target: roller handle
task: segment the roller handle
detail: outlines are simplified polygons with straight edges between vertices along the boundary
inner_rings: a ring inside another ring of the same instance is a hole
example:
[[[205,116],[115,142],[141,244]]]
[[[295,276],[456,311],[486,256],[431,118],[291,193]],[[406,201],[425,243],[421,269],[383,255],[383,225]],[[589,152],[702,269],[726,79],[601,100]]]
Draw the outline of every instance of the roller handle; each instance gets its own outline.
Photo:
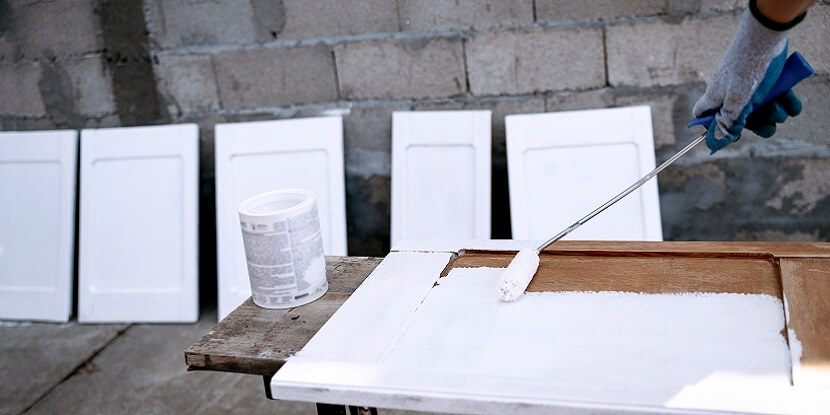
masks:
[[[785,93],[801,81],[812,75],[814,71],[810,65],[798,51],[794,51],[788,58],[785,63],[780,76],[770,91],[760,104],[756,106],[753,110],[761,107],[781,95]],[[698,125],[702,125],[707,128],[711,125],[717,110],[712,110],[691,121],[687,126],[690,127]]]

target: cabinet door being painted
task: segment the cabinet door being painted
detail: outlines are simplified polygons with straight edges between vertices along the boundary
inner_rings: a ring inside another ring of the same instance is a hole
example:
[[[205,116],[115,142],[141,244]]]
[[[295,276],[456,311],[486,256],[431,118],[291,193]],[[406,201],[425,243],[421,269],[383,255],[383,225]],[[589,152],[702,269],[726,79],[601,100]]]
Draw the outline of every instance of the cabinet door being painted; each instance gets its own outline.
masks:
[[[222,124],[216,124],[215,146],[218,282],[218,308],[220,321],[251,295],[237,207],[244,199],[263,192],[286,188],[301,188],[313,190],[317,195],[325,255],[347,255],[345,208],[345,194],[343,152],[343,130],[341,117],[317,117],[287,120]]]
[[[180,125],[81,130],[81,145],[79,288],[79,322],[94,322],[138,321],[143,322],[190,322],[198,320],[198,236],[198,127],[192,123]]]
[[[393,112],[392,163],[391,241],[393,249],[398,242],[408,240],[490,239],[491,141],[491,111],[447,111]]]
[[[32,131],[28,132],[0,132],[0,227],[0,319],[17,319],[67,322],[71,313],[75,217],[77,131]]]
[[[513,239],[547,239],[578,220],[626,188],[655,167],[650,107],[646,106],[506,116],[507,152],[512,231]],[[587,240],[663,240],[656,177],[639,189],[570,234],[565,238]]]

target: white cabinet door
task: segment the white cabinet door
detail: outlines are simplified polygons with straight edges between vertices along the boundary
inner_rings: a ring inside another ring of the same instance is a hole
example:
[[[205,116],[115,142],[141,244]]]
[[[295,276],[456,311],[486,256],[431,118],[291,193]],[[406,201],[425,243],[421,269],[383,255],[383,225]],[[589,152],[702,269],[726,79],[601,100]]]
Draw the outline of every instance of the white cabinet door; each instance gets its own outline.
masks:
[[[393,112],[391,226],[391,246],[395,249],[397,243],[408,240],[490,239],[491,147],[491,112],[486,110],[474,111]]]
[[[512,232],[514,239],[547,239],[578,220],[652,170],[655,166],[650,107],[645,106],[537,114],[506,116],[507,152]],[[639,189],[570,234],[565,238],[588,240],[663,240],[656,177]]]
[[[34,131],[30,132],[0,132],[0,319],[17,319],[67,322],[71,313],[75,216],[77,131]]]
[[[144,322],[190,322],[198,320],[198,127],[192,123],[179,125],[81,130],[79,293],[79,322],[93,322],[139,321]]]
[[[219,320],[223,318],[250,296],[250,288],[237,208],[243,200],[258,193],[285,188],[301,188],[313,190],[317,195],[325,255],[346,255],[347,251],[342,117],[318,117],[300,119],[224,124],[217,124],[215,132],[216,209],[217,219],[218,299]]]

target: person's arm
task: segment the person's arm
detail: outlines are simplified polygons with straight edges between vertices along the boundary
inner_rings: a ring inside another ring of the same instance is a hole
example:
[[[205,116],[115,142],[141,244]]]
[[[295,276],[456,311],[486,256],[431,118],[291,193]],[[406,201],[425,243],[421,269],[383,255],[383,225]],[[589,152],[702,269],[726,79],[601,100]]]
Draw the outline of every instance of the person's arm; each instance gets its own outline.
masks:
[[[792,21],[806,12],[809,7],[817,0],[757,0],[757,9],[762,15],[774,22],[780,24],[786,24]]]
[[[770,137],[776,132],[776,123],[782,123],[790,116],[797,116],[801,110],[801,103],[791,90],[759,109],[760,102],[770,91],[780,75],[787,56],[787,37],[789,30],[803,20],[806,10],[815,0],[749,0],[749,7],[742,16],[736,34],[707,86],[705,94],[698,100],[693,109],[694,116],[699,117],[706,114],[714,114],[714,120],[708,127],[706,144],[714,152],[739,139],[745,127],[763,137]]]

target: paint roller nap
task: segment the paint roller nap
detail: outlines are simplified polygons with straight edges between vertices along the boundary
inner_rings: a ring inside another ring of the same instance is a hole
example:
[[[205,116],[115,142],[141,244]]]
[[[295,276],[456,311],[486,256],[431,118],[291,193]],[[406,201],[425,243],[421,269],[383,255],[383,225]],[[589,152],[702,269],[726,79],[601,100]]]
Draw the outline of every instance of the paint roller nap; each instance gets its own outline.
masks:
[[[512,301],[522,295],[532,279],[538,268],[540,259],[537,251],[533,249],[523,249],[518,252],[516,256],[502,273],[499,280],[498,287],[498,292],[499,298],[503,301]]]

